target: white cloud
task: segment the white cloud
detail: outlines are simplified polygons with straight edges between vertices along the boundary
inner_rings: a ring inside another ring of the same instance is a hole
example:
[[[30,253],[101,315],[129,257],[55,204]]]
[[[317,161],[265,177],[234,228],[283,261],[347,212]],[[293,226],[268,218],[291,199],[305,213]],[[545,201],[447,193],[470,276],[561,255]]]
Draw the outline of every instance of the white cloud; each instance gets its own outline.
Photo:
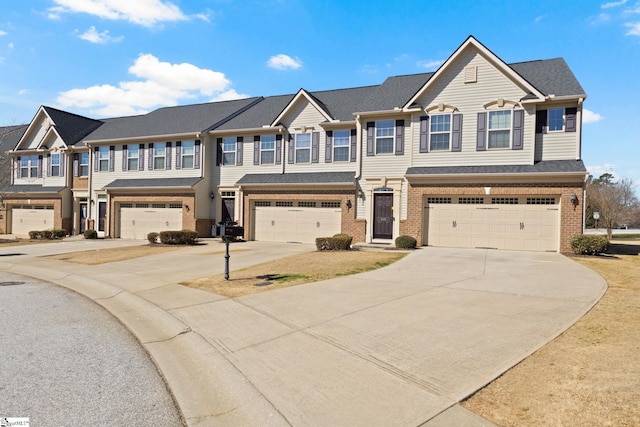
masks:
[[[210,102],[228,101],[231,100],[247,98],[250,96],[247,94],[239,94],[235,89],[231,89],[226,91],[219,94],[210,100]]]
[[[626,35],[631,35],[640,36],[640,22],[635,22],[637,23],[628,23],[624,25],[630,28],[626,33]]]
[[[534,20],[535,23],[541,22],[544,19],[549,15],[540,15],[542,16],[537,16]]]
[[[61,14],[68,13],[85,13],[105,19],[114,20],[124,20],[136,24],[149,27],[156,25],[163,22],[185,21],[190,18],[184,14],[179,7],[169,1],[157,0],[53,0],[57,6],[50,8],[48,17],[51,19],[59,19]],[[202,19],[206,18],[202,13],[195,16]]]
[[[302,67],[302,61],[298,58],[293,58],[285,54],[279,54],[274,56],[273,56],[268,60],[267,65],[268,67],[280,70],[293,69],[297,69]]]
[[[586,166],[588,173],[597,178],[598,177],[605,173],[609,173],[615,176],[617,175],[614,171],[614,170],[616,166],[613,164],[602,164],[600,165]]]
[[[0,30],[0,36],[5,36],[9,34],[5,31]]]
[[[85,33],[79,35],[79,38],[88,41],[92,43],[103,44],[110,42],[119,42],[123,40],[125,36],[114,37],[110,36],[108,30],[99,33],[96,29],[95,26],[91,26]]]
[[[434,70],[444,63],[444,60],[422,60],[417,63],[417,67],[424,68],[428,70]]]
[[[7,45],[9,49],[13,49],[14,48],[14,44],[13,42],[9,42],[11,43],[7,43],[9,44]]]
[[[583,109],[583,115],[582,120],[583,118],[583,123],[587,124],[588,123],[594,123],[599,121],[602,120],[602,116],[599,114],[591,111],[587,109]]]
[[[618,0],[620,1],[609,2],[601,5],[601,8],[604,9],[620,6],[621,6],[627,3],[628,0]]]
[[[86,109],[93,113],[103,116],[111,116],[141,114],[162,106],[170,106],[177,105],[180,100],[191,99],[205,96],[215,99],[233,99],[245,97],[229,87],[231,83],[223,73],[197,67],[188,63],[174,64],[159,61],[156,57],[150,54],[141,54],[127,71],[140,80],[124,81],[115,86],[108,84],[92,86],[87,88],[73,89],[60,93],[56,101],[62,108],[75,107]]]

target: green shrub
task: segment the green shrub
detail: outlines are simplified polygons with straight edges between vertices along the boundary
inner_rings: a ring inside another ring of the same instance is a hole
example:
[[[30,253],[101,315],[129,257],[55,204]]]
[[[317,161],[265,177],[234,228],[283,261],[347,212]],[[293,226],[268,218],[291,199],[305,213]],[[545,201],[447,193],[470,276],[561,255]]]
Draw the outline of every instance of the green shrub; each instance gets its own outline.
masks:
[[[63,229],[53,229],[52,231],[51,229],[52,237],[55,239],[63,238],[67,236],[67,231]]]
[[[35,240],[42,239],[42,232],[37,230],[32,230],[34,231],[29,231],[29,236],[31,240]]]
[[[93,229],[86,229],[84,233],[84,238],[87,239],[96,239],[98,238],[97,231]]]
[[[62,238],[66,236],[67,234],[66,230],[62,229],[54,229],[52,230],[35,230],[29,231],[29,236],[31,240],[49,240]]]
[[[316,238],[316,246],[318,251],[341,250],[349,250],[351,246],[352,238],[351,236],[346,235],[346,237],[322,237]]]
[[[573,251],[576,255],[594,255],[606,252],[609,246],[609,241],[605,236],[597,235],[586,235],[577,235],[572,238],[570,243]]]
[[[344,233],[339,233],[332,236],[334,238],[351,238],[353,237],[349,235]]]
[[[401,235],[396,238],[395,241],[396,248],[405,249],[415,249],[417,245],[417,240],[414,238],[410,236],[406,235]]]
[[[185,230],[181,230],[179,231],[163,231],[159,233],[160,242],[163,244],[174,245],[193,245],[197,243],[197,234],[195,231]]]
[[[159,234],[160,233],[155,232],[151,232],[147,234],[147,239],[149,243],[154,244],[158,242]]]

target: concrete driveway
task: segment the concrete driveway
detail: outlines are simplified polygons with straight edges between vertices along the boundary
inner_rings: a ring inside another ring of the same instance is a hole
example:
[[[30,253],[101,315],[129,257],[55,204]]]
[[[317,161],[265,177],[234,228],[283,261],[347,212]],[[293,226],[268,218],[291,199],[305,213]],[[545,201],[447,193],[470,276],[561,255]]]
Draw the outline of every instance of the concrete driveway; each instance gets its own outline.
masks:
[[[75,288],[107,308],[128,326],[153,357],[167,379],[189,425],[421,425],[437,425],[459,401],[472,394],[565,330],[594,305],[606,290],[606,283],[597,274],[558,254],[433,248],[421,248],[391,266],[368,273],[232,299],[175,285],[181,276],[194,276],[194,269],[222,272],[222,262],[198,255],[198,248],[90,268],[52,261],[30,261],[32,274],[43,275],[48,269],[50,280]],[[244,253],[232,254],[232,263],[247,257],[258,263],[261,251],[266,258],[314,248],[279,246],[249,242]],[[29,268],[15,264],[10,270],[22,273]]]

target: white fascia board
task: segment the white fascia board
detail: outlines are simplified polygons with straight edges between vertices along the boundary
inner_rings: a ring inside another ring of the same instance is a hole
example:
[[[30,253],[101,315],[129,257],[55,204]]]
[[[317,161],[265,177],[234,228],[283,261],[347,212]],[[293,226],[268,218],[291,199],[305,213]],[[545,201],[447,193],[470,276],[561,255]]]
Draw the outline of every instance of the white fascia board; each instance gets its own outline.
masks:
[[[397,109],[362,112],[353,112],[354,117],[360,116],[363,118],[368,116],[371,117],[381,116],[396,115],[405,115],[409,112],[414,111],[411,109],[406,110],[401,108],[397,108]],[[421,110],[416,110],[419,111]]]
[[[281,119],[286,116],[290,111],[298,100],[303,97],[315,107],[323,116],[327,121],[331,121],[335,120],[328,114],[328,112],[321,108],[309,94],[307,91],[301,88],[295,96],[271,124],[271,127],[274,127],[283,120]]]
[[[84,142],[88,147],[101,145],[116,144],[126,142],[166,141],[181,140],[187,138],[199,138],[202,132],[195,132],[193,133],[171,134],[128,137],[110,139],[96,140],[84,140]]]
[[[53,121],[49,115],[46,112],[43,106],[40,107],[25,131],[23,135],[14,148],[14,150],[18,150],[21,145],[29,134],[33,131],[34,126],[39,122],[38,118],[42,115],[46,116],[49,120]]]
[[[249,128],[225,129],[226,130],[218,129],[209,131],[208,133],[213,136],[216,135],[238,134],[247,133],[263,133],[267,132],[269,133],[274,131],[279,133],[283,132],[285,128],[281,125],[277,126],[266,125],[261,127]]]
[[[410,182],[448,179],[449,180],[459,181],[471,179],[484,179],[482,178],[494,179],[533,178],[569,178],[573,177],[578,178],[582,178],[588,175],[588,172],[528,172],[524,173],[460,173],[438,174],[409,174],[404,176]]]

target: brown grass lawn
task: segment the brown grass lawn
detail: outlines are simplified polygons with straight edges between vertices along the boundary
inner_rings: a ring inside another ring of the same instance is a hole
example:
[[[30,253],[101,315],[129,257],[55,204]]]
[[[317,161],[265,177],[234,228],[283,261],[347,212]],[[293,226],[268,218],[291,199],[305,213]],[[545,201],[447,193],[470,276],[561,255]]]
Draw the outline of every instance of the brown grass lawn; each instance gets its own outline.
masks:
[[[115,248],[102,249],[87,251],[76,252],[47,256],[47,258],[76,263],[90,265],[96,265],[120,261],[157,254],[184,248],[184,246],[152,245],[143,245],[139,246],[135,246]]]
[[[64,240],[60,239],[45,240],[41,240],[21,239],[17,238],[15,239],[0,239],[0,248],[5,247],[22,246],[35,244],[48,243],[62,242]]]
[[[335,251],[315,252],[301,254],[266,263],[253,266],[240,270],[230,272],[230,280],[225,280],[223,274],[206,277],[182,283],[184,285],[205,290],[232,298],[245,295],[276,289],[363,272],[383,267],[404,257],[407,253],[395,252]]]
[[[615,257],[577,257],[576,261],[598,272],[608,282],[609,288],[599,303],[570,329],[463,403],[466,408],[501,426],[640,426],[640,255],[640,242],[616,241],[609,252],[620,254]]]

